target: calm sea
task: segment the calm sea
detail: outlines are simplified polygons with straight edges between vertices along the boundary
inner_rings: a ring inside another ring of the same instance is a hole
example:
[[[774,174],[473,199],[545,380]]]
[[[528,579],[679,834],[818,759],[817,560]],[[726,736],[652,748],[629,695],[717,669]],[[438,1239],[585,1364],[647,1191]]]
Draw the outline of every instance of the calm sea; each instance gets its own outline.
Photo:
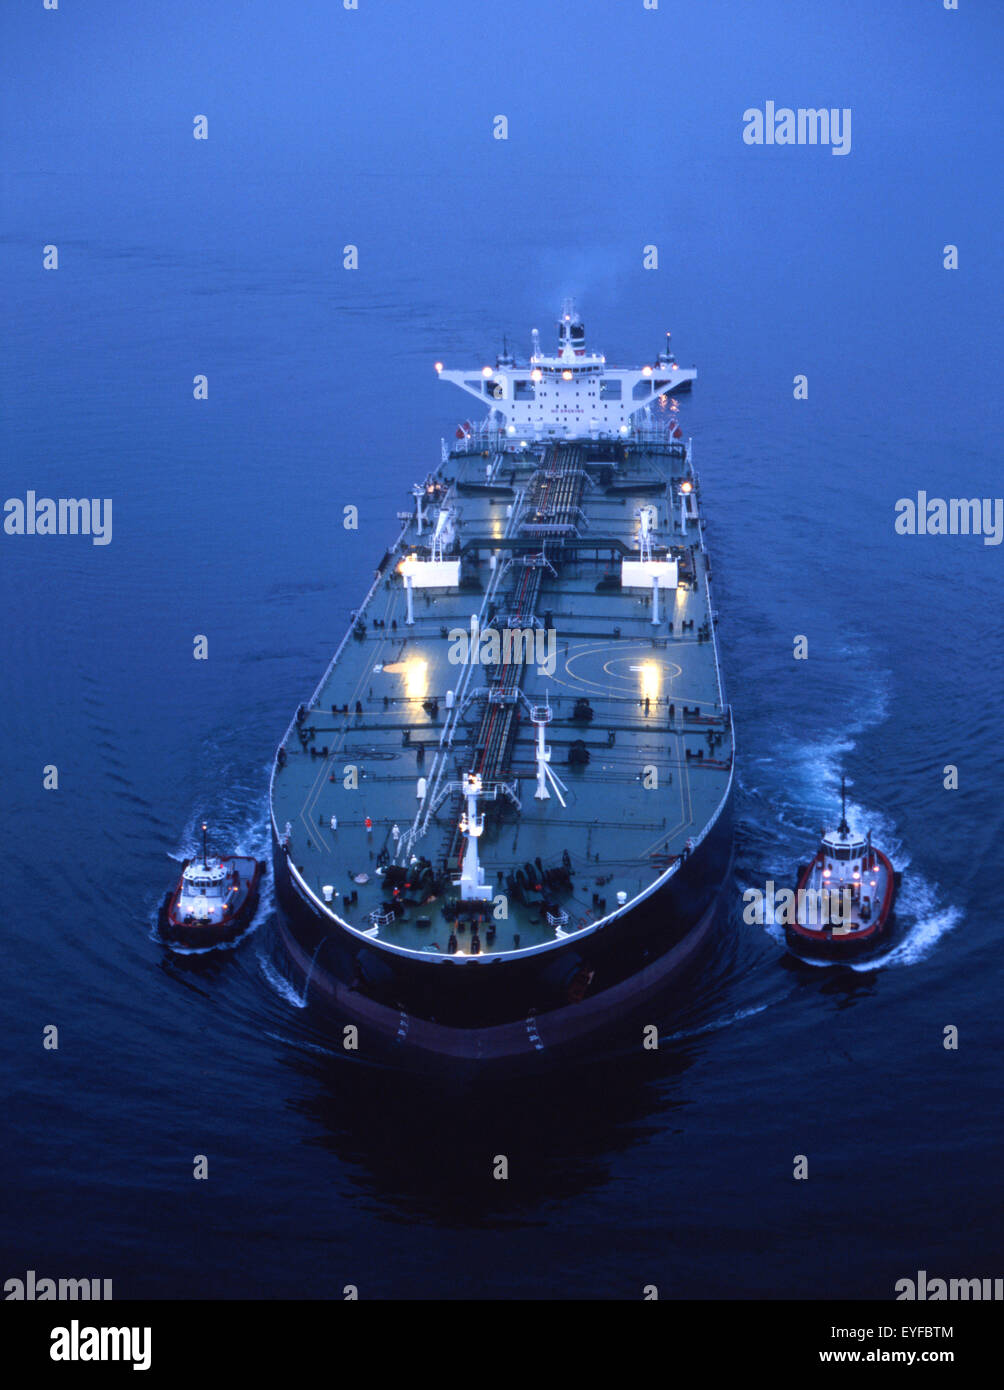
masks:
[[[4,1194],[0,1274],[112,1277],[117,1297],[337,1297],[351,1283],[366,1297],[638,1297],[653,1282],[663,1297],[889,1297],[901,1276],[1000,1276],[1001,880],[1002,550],[972,536],[896,536],[893,506],[903,496],[990,497],[1001,491],[999,99],[990,81],[1004,14],[909,4],[632,6],[601,3],[483,6],[301,3],[137,6],[109,3],[8,17],[3,258],[2,495],[112,498],[113,541],[0,535],[3,737]],[[663,1011],[659,1054],[617,1053],[564,1075],[457,1089],[345,1056],[281,970],[270,888],[249,939],[205,960],[170,956],[152,938],[155,909],[208,817],[216,842],[267,855],[267,767],[293,709],[312,691],[395,528],[394,514],[469,408],[436,381],[433,365],[492,361],[504,335],[525,355],[533,325],[547,343],[561,296],[577,294],[591,341],[616,361],[650,360],[666,332],[700,380],[680,411],[701,478],[738,753],[736,908],[698,977]],[[776,933],[741,922],[741,889],[790,877],[836,810],[841,772],[851,779],[852,815],[904,870],[900,938],[880,960],[855,970],[792,969]],[[766,102],[853,110],[852,152],[742,144],[742,111]],[[496,1153],[509,1156],[510,1181],[492,1181]],[[360,507],[359,532],[341,527],[347,503]],[[208,636],[209,661],[192,660],[195,634]],[[207,1156],[209,1181],[192,1181],[194,1155]],[[508,114],[509,140],[491,138],[496,114]],[[42,269],[44,246],[58,246],[58,271]]]

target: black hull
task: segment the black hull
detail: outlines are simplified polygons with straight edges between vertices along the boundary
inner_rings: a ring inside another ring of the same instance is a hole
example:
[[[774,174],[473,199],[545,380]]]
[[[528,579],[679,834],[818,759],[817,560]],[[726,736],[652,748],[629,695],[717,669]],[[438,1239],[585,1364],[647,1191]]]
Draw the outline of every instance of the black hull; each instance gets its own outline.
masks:
[[[363,943],[321,914],[302,893],[290,874],[286,853],[273,835],[273,862],[278,899],[284,913],[281,928],[287,951],[307,988],[348,1013],[372,1016],[386,1010],[401,1040],[456,1055],[484,1055],[489,1045],[507,1049],[509,1041],[488,1037],[494,1030],[518,1024],[520,1049],[536,1048],[527,1035],[527,1018],[537,1015],[543,1031],[545,1017],[566,1016],[562,1030],[581,1031],[572,1020],[602,1015],[607,1024],[612,1012],[623,1011],[645,990],[663,986],[689,963],[698,945],[709,935],[732,862],[731,794],[711,830],[675,874],[635,909],[590,936],[526,958],[453,960],[449,957],[412,959]],[[420,1043],[419,1038],[427,1028],[433,1032]]]

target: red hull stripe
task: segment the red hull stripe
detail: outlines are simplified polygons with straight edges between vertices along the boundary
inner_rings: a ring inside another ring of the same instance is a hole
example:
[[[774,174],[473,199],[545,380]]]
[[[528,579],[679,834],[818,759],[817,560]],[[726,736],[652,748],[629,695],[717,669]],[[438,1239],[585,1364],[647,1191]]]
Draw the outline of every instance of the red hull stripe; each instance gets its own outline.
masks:
[[[867,928],[851,933],[840,933],[835,938],[831,928],[823,933],[809,932],[796,923],[789,924],[789,930],[809,941],[824,941],[836,943],[863,941],[876,936],[884,925],[891,909],[895,888],[895,880],[894,871],[890,861],[882,851],[873,847],[872,852],[883,865],[887,875],[884,896],[880,910],[874,921]],[[815,856],[806,867],[799,879],[796,891],[796,902],[798,891],[805,889],[816,861]]]

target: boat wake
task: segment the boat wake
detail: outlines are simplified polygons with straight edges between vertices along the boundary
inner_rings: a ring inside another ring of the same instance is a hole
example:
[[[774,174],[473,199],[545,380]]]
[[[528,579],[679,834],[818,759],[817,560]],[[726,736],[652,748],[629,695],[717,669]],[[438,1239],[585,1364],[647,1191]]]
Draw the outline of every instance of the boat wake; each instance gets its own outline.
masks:
[[[897,900],[895,909],[901,932],[903,922],[909,923],[904,934],[887,951],[868,960],[852,963],[851,968],[858,972],[866,972],[885,967],[917,964],[928,957],[942,938],[957,927],[964,918],[962,910],[953,906],[941,906],[938,901],[936,888],[925,879],[911,876],[910,880],[905,880]]]
[[[763,890],[763,880],[757,883],[751,864],[773,861],[777,866],[772,875],[776,892],[795,886],[799,868],[811,855],[822,824],[835,823],[839,807],[841,771],[848,766],[860,735],[886,720],[889,703],[888,679],[880,674],[874,690],[854,722],[826,739],[799,741],[792,737],[782,743],[777,753],[757,759],[750,767],[751,784],[743,788],[748,805],[743,819],[748,841],[743,878]],[[898,925],[893,943],[879,954],[844,965],[861,974],[882,968],[917,964],[929,956],[943,936],[955,928],[964,917],[960,908],[940,902],[937,886],[918,871],[910,872],[911,856],[890,816],[854,800],[852,792],[847,801],[847,818],[853,833],[870,832],[904,877],[895,908]],[[761,927],[780,947],[785,947],[784,927],[777,921]],[[805,963],[824,969],[833,969],[833,961],[805,959]],[[783,773],[774,786],[777,771]]]
[[[270,821],[267,798],[261,791],[262,785],[267,785],[270,768],[270,764],[256,780],[252,791],[237,785],[223,790],[213,805],[193,810],[182,832],[177,850],[169,853],[169,857],[180,863],[197,854],[201,848],[201,826],[204,819],[209,827],[210,845],[223,853],[268,858],[271,844]]]
[[[256,958],[261,974],[267,983],[280,998],[297,1009],[305,1009],[307,1004],[306,994],[301,995],[292,984],[281,972],[264,951],[259,951]]]
[[[350,1053],[329,1047],[300,1038],[294,1038],[266,1029],[264,1035],[288,1047],[312,1054],[342,1061],[353,1060]]]
[[[660,1046],[664,1043],[684,1040],[721,1030],[765,1011],[775,1000],[739,1009],[730,1014],[697,1026],[660,1036],[659,1040]]]

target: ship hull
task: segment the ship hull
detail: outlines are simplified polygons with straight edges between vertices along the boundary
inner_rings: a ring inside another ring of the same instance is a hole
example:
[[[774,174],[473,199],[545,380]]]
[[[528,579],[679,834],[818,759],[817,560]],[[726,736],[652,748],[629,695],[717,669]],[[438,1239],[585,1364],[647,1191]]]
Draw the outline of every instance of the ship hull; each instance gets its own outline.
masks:
[[[462,1059],[544,1048],[537,1030],[580,1039],[674,979],[711,935],[732,856],[733,728],[722,682],[698,477],[678,418],[641,403],[683,389],[697,374],[658,356],[659,367],[608,367],[604,355],[585,352],[583,327],[570,303],[562,308],[557,354],[534,352],[531,367],[505,352],[492,367],[436,369],[438,375],[484,404],[502,401],[477,425],[465,421],[437,468],[413,486],[401,527],[310,700],[300,705],[278,749],[270,787],[274,869],[283,940],[306,999],[324,999],[344,1014],[382,1018],[394,1042]]]
[[[663,989],[688,966],[720,917],[732,860],[732,788],[713,825],[685,862],[641,902],[597,932],[525,957],[452,960],[448,957],[413,958],[385,951],[338,926],[304,893],[289,870],[287,854],[273,832],[274,877],[281,910],[280,930],[287,953],[308,998],[330,1004],[351,1018],[363,1018],[404,1046],[458,1058],[499,1057],[540,1050],[526,1024],[533,1017],[551,1049],[607,1026],[654,991]]]

